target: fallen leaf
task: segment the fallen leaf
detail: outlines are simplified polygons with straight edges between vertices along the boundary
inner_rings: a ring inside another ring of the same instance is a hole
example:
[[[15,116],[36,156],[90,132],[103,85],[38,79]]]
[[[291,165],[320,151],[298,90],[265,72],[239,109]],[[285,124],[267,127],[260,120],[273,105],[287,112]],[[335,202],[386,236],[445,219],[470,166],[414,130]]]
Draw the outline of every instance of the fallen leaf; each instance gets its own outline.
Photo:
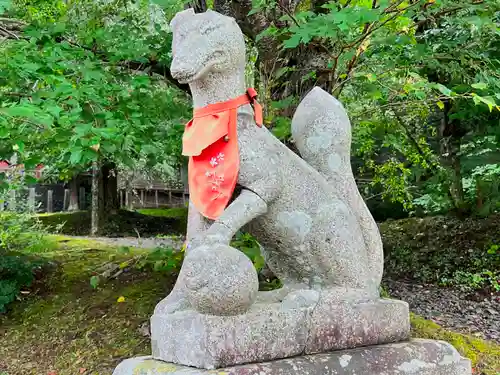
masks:
[[[80,368],[79,371],[80,374],[84,374],[87,370],[86,368]]]
[[[125,302],[125,297],[121,296],[117,299],[118,304],[119,303]]]

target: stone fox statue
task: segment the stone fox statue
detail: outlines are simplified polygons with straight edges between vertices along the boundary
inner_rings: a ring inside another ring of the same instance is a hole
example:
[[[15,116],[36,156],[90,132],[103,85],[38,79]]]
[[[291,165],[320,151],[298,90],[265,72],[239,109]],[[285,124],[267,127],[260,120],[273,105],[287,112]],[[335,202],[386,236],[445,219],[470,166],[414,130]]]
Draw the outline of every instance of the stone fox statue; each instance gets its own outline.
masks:
[[[336,293],[339,299],[377,299],[383,268],[382,243],[378,229],[357,188],[350,165],[351,125],[343,106],[332,96],[316,86],[302,101],[298,107],[292,121],[292,133],[302,158],[293,153],[264,127],[257,126],[252,106],[246,103],[237,109],[237,144],[239,152],[239,171],[236,179],[240,191],[214,220],[208,220],[190,201],[187,234],[188,252],[200,245],[229,244],[236,232],[243,228],[251,233],[263,247],[263,255],[269,267],[283,283],[284,287],[274,295],[275,301],[282,303],[303,296],[305,300],[312,290]],[[173,58],[170,74],[180,82],[190,84],[195,109],[237,98],[246,92],[245,79],[245,44],[243,35],[235,20],[212,11],[196,14],[190,9],[177,14],[171,22],[173,34]],[[155,313],[164,314],[191,308],[185,290],[188,281],[182,279],[182,272],[171,294],[157,305]]]

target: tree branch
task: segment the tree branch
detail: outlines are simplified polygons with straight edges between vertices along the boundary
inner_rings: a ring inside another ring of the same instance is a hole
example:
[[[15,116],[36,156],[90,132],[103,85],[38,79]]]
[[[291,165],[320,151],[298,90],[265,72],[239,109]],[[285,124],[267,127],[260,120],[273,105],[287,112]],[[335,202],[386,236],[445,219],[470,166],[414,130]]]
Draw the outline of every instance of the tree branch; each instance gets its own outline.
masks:
[[[206,0],[193,0],[186,3],[184,8],[187,9],[191,8],[194,9],[195,13],[200,13],[204,12],[208,9]]]
[[[18,40],[19,38],[20,37],[11,31],[1,26],[0,27],[0,31],[1,31],[9,36],[10,36]]]
[[[394,111],[394,114],[399,124],[403,129],[406,135],[410,142],[416,150],[429,165],[429,166],[434,168],[436,167],[436,163],[432,160],[428,160],[426,155],[425,153],[420,146],[407,127],[404,123],[403,119],[401,117],[398,113]]]

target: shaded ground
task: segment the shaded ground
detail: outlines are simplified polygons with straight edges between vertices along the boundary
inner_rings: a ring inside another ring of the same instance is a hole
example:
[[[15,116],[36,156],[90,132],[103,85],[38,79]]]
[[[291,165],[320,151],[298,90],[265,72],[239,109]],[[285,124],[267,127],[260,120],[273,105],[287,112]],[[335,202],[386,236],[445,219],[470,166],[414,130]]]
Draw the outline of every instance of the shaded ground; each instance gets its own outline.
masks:
[[[423,285],[392,281],[386,281],[387,289],[391,296],[408,302],[412,311],[425,318],[433,321],[444,327],[452,330],[495,341],[500,344],[500,298],[496,296],[488,298],[482,297],[478,301],[476,295],[469,292],[464,292],[457,288],[442,288],[430,285]]]

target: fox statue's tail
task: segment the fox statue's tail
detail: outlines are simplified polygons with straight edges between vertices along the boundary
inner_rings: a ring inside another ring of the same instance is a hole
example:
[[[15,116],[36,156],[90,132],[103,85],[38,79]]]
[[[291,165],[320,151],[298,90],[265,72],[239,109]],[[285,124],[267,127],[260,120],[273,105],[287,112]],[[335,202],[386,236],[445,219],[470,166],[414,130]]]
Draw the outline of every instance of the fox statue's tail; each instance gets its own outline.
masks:
[[[315,87],[306,96],[299,105],[292,119],[292,135],[302,158],[325,177],[335,188],[339,197],[351,208],[358,219],[359,224],[362,230],[372,279],[375,285],[379,285],[382,277],[383,267],[383,245],[378,227],[363,199],[357,187],[352,170],[350,158],[351,136],[351,123],[343,106],[338,100],[319,87]]]

